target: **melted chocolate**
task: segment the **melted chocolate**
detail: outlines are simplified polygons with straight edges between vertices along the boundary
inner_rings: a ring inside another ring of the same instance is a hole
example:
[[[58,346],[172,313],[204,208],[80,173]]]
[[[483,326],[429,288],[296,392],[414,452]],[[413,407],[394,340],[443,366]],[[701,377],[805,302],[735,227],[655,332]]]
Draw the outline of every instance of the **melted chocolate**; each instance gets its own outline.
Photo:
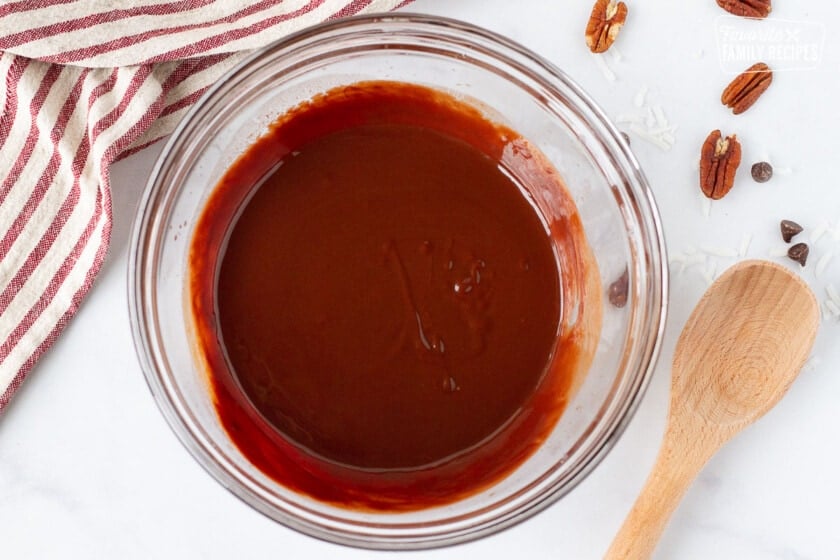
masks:
[[[558,240],[516,181],[517,170],[499,164],[519,139],[515,132],[487,121],[476,110],[444,94],[418,86],[386,82],[371,82],[330,91],[284,115],[234,163],[212,194],[197,227],[191,251],[191,286],[197,338],[205,358],[219,416],[234,443],[262,471],[286,486],[325,501],[362,509],[408,510],[449,502],[492,484],[522,462],[547,437],[564,407],[579,352],[571,337],[558,336],[562,316],[560,275],[555,247]],[[566,193],[553,176],[541,180]]]

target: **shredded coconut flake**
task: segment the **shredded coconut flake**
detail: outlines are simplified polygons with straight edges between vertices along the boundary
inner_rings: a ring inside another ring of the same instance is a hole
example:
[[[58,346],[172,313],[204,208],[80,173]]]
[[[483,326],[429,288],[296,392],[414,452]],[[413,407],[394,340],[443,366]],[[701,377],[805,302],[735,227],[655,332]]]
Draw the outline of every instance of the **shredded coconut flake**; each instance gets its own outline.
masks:
[[[730,258],[739,256],[738,251],[734,249],[725,247],[703,247],[702,250],[712,256]]]
[[[652,109],[657,125],[662,128],[668,128],[668,121],[664,112],[664,111],[660,105],[654,105]]]
[[[616,75],[610,68],[602,55],[598,54],[591,54],[595,59],[597,65],[601,71],[606,80],[610,82],[616,82]]]
[[[700,265],[704,265],[707,261],[707,256],[696,252],[693,252],[689,254],[676,254],[671,257],[670,261],[672,265],[679,264],[679,274],[683,274],[688,268],[694,267]]]
[[[634,98],[634,105],[638,108],[642,108],[645,104],[646,97],[649,89],[646,85],[643,85],[636,94]]]
[[[806,362],[803,367],[803,370],[808,371],[812,371],[816,369],[816,367],[820,365],[821,361],[820,357],[815,356],[811,356]]]
[[[630,125],[630,131],[641,138],[665,151],[669,151],[676,142],[675,133],[678,127],[669,123],[665,111],[660,105],[651,106],[646,103],[649,91],[648,86],[642,85],[634,97],[633,103],[638,111],[634,113],[624,113],[618,116],[616,122]]]
[[[831,300],[836,304],[840,306],[840,295],[837,291],[832,284],[826,284],[826,292]]]
[[[704,218],[709,219],[711,214],[712,202],[709,198],[702,194],[701,199],[702,210]]]
[[[746,233],[742,238],[741,244],[738,252],[740,257],[745,257],[749,250],[752,240],[752,235]]]
[[[630,127],[631,131],[641,138],[658,147],[664,151],[669,151],[673,145],[665,140],[660,136],[653,135],[648,132],[647,129],[640,125],[636,124],[632,124]]]
[[[646,109],[646,113],[645,124],[649,130],[654,128],[657,124],[657,120],[652,108],[648,106]]]
[[[827,252],[820,258],[815,268],[815,277],[820,278],[833,257],[833,253]]]
[[[694,255],[686,260],[685,266],[687,267],[702,266],[706,264],[707,260],[706,256],[700,255]]]
[[[648,133],[656,135],[663,135],[672,133],[675,129],[675,127],[667,126],[657,126],[652,128],[648,129]]]
[[[716,267],[714,263],[703,269],[701,273],[705,281],[709,284],[713,283],[716,271]]]
[[[787,256],[788,252],[788,246],[781,246],[773,249],[767,254],[772,257],[782,257]]]
[[[811,243],[816,243],[820,239],[828,232],[829,228],[828,224],[823,223],[811,233],[810,239]]]
[[[621,53],[618,48],[614,45],[609,49],[608,53],[609,52],[612,58],[615,63],[619,63],[621,62],[623,57]]]
[[[840,306],[834,302],[830,300],[825,300],[825,304],[827,308],[831,313],[835,317],[840,317]]]
[[[643,124],[643,119],[635,114],[629,114],[625,113],[620,115],[616,118],[616,122],[622,124]]]

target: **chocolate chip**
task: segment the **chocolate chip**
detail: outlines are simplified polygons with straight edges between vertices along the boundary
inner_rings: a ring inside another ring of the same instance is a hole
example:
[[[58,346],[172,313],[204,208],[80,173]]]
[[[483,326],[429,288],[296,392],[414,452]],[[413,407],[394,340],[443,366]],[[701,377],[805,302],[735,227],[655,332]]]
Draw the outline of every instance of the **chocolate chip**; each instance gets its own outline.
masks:
[[[618,308],[622,308],[626,305],[628,297],[629,279],[628,271],[625,267],[623,274],[615,281],[610,285],[608,297],[611,304]]]
[[[773,177],[773,166],[765,161],[761,161],[757,163],[754,163],[750,171],[756,183],[765,183]]]
[[[770,180],[773,175],[773,169],[771,164],[767,162],[759,162],[752,165],[751,172],[752,178],[759,183],[764,183]]]
[[[790,243],[793,237],[803,231],[803,227],[797,223],[793,221],[789,220],[782,220],[780,224],[781,234],[783,239],[786,243]]]
[[[797,262],[804,267],[807,261],[809,253],[809,246],[805,243],[799,243],[792,246],[788,251],[788,257]]]

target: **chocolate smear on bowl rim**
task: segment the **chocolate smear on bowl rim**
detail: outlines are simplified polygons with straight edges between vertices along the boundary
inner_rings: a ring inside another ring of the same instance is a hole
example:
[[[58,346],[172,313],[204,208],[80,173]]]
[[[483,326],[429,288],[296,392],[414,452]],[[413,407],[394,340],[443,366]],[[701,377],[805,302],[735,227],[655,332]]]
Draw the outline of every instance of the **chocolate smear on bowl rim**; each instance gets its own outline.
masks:
[[[625,132],[621,131],[620,134],[621,136],[627,144],[629,147],[631,144],[631,140],[629,135]]]
[[[629,285],[629,273],[626,266],[621,276],[612,283],[609,288],[608,295],[609,301],[614,307],[623,308],[626,304],[628,299]]]

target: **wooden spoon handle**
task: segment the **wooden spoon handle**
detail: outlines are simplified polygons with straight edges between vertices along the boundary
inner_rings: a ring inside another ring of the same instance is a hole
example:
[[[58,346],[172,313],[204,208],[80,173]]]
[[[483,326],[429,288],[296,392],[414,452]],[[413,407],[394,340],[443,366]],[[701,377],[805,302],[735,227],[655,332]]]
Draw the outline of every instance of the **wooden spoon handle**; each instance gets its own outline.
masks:
[[[642,560],[650,558],[671,516],[687,489],[708,460],[716,450],[718,446],[695,436],[693,441],[686,437],[690,432],[672,424],[668,428],[661,448],[652,471],[638,498],[603,560]]]

